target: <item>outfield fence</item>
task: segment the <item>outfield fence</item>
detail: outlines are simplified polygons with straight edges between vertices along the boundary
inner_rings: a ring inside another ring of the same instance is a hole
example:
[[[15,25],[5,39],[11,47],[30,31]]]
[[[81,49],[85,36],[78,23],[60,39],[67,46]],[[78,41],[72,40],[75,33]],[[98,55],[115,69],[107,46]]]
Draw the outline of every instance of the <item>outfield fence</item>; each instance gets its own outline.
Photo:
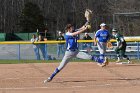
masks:
[[[0,42],[0,51],[1,51],[0,55],[0,59],[3,60],[36,60],[35,58],[35,54],[33,48],[33,44],[29,41],[16,41],[10,42],[6,41],[8,42]],[[65,41],[43,41],[39,42],[35,42],[34,44],[45,44],[45,60],[51,60],[58,59],[62,59],[63,55],[61,54],[58,58],[57,55],[57,44],[60,43],[65,43]],[[140,39],[138,38],[128,38],[124,39],[128,42],[127,43],[128,46],[127,47],[126,54],[132,58],[135,59],[140,59],[140,52],[139,54],[140,50],[139,51],[140,43]],[[78,40],[79,44],[79,50],[82,51],[87,52],[93,55],[99,55],[99,52],[97,46],[93,46],[93,40]],[[106,55],[112,59],[116,57],[116,55],[114,51],[115,47],[113,49],[107,49],[107,51]],[[89,51],[87,48],[85,48],[83,50],[83,44],[85,44],[86,43],[91,43],[91,47]],[[111,42],[112,42],[114,46],[116,46],[115,40],[111,40]],[[40,51],[41,60],[43,60],[42,54]]]

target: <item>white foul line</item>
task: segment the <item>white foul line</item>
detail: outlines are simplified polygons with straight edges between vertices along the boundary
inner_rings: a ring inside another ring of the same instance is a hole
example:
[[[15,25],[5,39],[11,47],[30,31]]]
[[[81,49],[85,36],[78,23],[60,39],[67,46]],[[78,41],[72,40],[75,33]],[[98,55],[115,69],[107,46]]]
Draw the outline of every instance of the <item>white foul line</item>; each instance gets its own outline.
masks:
[[[0,90],[23,90],[36,89],[65,89],[78,88],[83,88],[87,86],[72,86],[70,87],[23,87],[19,88],[21,87],[15,88],[0,88]]]

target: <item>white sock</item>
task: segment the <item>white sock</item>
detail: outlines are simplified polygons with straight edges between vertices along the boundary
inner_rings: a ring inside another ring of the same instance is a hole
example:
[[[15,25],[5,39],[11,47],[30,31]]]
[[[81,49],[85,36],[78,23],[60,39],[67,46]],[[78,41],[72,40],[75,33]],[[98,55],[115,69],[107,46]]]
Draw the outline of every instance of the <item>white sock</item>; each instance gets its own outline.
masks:
[[[118,61],[120,61],[120,57],[118,57]]]

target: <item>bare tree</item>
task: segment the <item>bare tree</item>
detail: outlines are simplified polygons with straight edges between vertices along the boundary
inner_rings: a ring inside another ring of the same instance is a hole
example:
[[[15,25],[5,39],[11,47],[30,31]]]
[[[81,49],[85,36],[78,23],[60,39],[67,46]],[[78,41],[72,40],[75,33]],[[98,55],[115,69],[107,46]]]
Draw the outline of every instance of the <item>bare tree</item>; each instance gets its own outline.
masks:
[[[0,32],[10,33],[19,32],[22,30],[18,24],[19,22],[19,17],[21,14],[24,7],[25,3],[30,2],[37,4],[42,12],[43,16],[45,17],[44,24],[47,24],[50,33],[56,33],[56,30],[63,30],[65,26],[67,23],[71,23],[75,24],[75,27],[78,27],[82,25],[85,21],[84,15],[83,14],[86,8],[91,8],[89,9],[93,10],[93,15],[92,24],[93,28],[92,31],[96,31],[98,29],[98,25],[102,22],[106,22],[110,27],[112,24],[112,16],[114,13],[133,12],[140,11],[140,0],[0,0]],[[136,25],[137,23],[138,25],[139,21],[134,21],[135,23],[136,27],[133,29],[128,29],[131,30],[137,30],[134,32],[137,32],[139,26]],[[128,22],[127,27],[129,24],[130,28],[133,28],[134,23],[129,23]],[[124,24],[124,23],[120,21],[120,24]],[[120,27],[121,27],[121,25],[117,26]],[[132,17],[131,19],[128,20],[132,20]]]

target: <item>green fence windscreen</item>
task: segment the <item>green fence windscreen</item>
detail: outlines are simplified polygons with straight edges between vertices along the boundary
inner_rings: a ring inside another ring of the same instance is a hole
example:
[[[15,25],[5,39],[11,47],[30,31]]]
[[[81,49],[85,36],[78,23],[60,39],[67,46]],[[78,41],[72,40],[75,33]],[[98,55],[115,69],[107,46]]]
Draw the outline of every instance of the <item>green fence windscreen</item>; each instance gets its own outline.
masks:
[[[0,33],[0,41],[5,41],[5,38],[6,34],[4,33]]]

